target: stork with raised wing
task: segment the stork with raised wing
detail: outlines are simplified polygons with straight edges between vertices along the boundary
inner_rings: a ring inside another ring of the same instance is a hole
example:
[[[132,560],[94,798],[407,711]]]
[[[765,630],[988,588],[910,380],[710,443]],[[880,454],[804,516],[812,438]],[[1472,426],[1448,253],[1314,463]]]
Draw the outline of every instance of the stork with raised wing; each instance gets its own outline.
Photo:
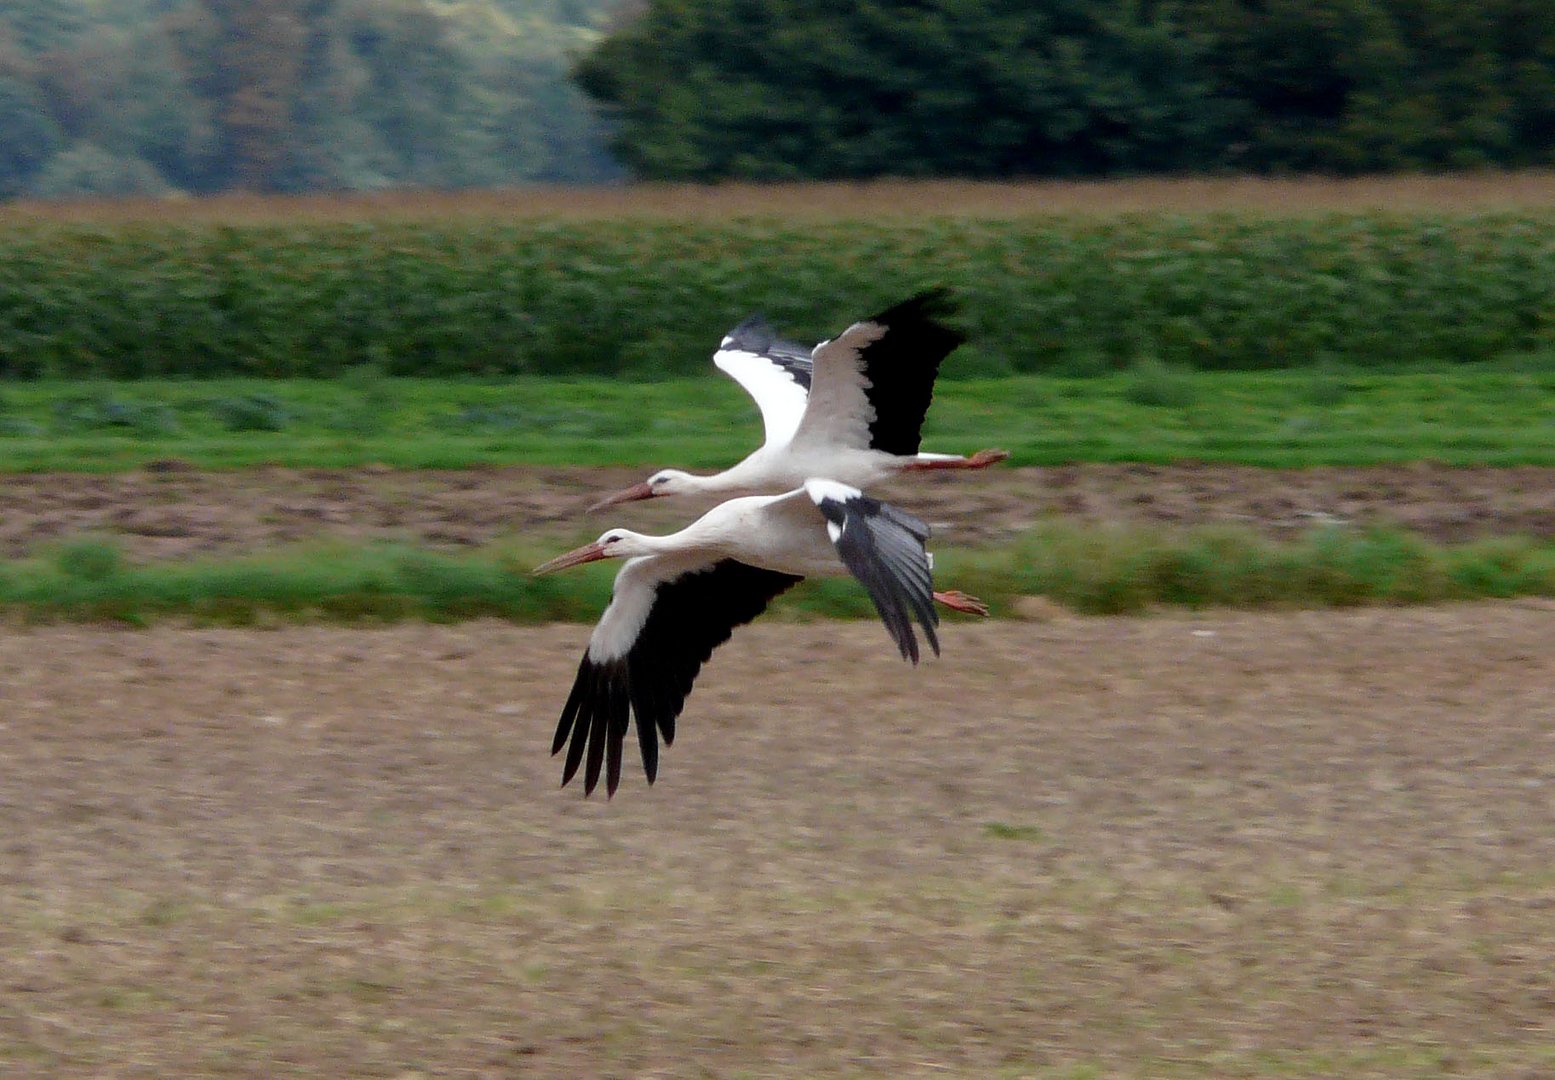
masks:
[[[1009,457],[1006,451],[988,449],[967,457],[919,452],[921,430],[941,363],[965,338],[942,321],[952,305],[943,289],[917,295],[847,329],[835,339],[821,342],[811,351],[776,337],[765,321],[754,317],[732,330],[714,356],[715,364],[746,388],[759,407],[767,436],[763,445],[732,468],[707,477],[665,468],[644,481],[599,501],[591,509],[629,501],[675,495],[745,495],[793,490],[810,477],[824,476],[862,489],[909,470],[981,469]]]
[[[921,654],[912,622],[915,618],[930,648],[938,655],[936,600],[960,612],[987,614],[982,603],[961,593],[933,591],[927,526],[912,516],[837,482],[813,479],[787,494],[743,497],[724,502],[678,533],[658,537],[612,528],[595,541],[535,568],[538,575],[605,558],[628,558],[616,578],[611,601],[592,634],[556,730],[552,754],[567,748],[562,784],[569,783],[586,759],[585,794],[592,793],[604,770],[607,794],[614,794],[620,779],[625,736],[634,717],[647,781],[656,779],[660,735],[667,746],[674,739],[676,722],[700,667],[735,628],[756,618],[772,600],[806,577],[851,574],[863,585],[902,656],[916,664]]]

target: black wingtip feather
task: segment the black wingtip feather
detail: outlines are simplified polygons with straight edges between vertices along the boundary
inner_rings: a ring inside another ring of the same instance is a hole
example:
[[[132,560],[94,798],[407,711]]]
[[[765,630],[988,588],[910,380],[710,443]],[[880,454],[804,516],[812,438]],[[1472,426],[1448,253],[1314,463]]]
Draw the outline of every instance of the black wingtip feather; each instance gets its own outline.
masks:
[[[624,657],[600,662],[585,654],[553,740],[553,754],[568,746],[561,785],[566,786],[583,767],[585,796],[592,794],[603,772],[607,796],[613,796],[622,775],[625,736],[635,718],[645,774],[650,785],[657,779],[660,734],[666,747],[674,742],[677,718],[698,672],[715,648],[728,639],[735,627],[755,619],[772,599],[801,580],[798,576],[763,570],[728,559],[659,585],[651,610],[631,650]]]
[[[867,320],[885,328],[887,332],[860,352],[868,387],[865,391],[876,414],[869,428],[871,448],[901,456],[917,454],[921,444],[921,430],[941,363],[967,339],[959,330],[942,321],[955,315],[956,306],[952,293],[943,287],[924,291],[885,310]]]

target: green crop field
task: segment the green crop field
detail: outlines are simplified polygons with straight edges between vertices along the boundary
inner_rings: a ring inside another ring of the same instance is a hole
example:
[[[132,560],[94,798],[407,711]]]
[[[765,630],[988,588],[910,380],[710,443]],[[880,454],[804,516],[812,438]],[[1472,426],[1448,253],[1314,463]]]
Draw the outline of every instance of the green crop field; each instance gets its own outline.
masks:
[[[430,380],[358,375],[340,380],[245,380],[37,381],[0,386],[0,471],[113,471],[173,457],[201,467],[234,467],[264,463],[317,467],[382,463],[406,469],[504,463],[724,467],[755,448],[761,437],[756,410],[740,388],[705,363],[704,376],[643,384],[597,379]],[[1094,378],[1023,377],[942,381],[925,430],[925,447],[952,453],[997,446],[1012,450],[1016,464],[1110,461],[1167,462],[1186,459],[1290,467],[1432,460],[1454,464],[1555,464],[1555,357],[1538,354],[1494,365],[1381,375],[1331,368],[1259,373],[1196,373],[1153,363]]]
[[[1039,372],[1094,374],[1150,359],[1199,369],[1279,369],[1337,363],[1373,369],[1421,362],[1484,362],[1545,347],[1555,340],[1555,214],[1511,211],[1480,214],[1337,213],[1314,217],[1157,212],[1122,216],[799,220],[782,218],[549,220],[301,221],[289,224],[39,223],[0,231],[0,377],[331,376],[368,363],[404,375],[606,374],[651,379],[701,370],[711,343],[746,313],[759,309],[793,335],[810,342],[930,284],[954,289],[970,340],[950,377]]]

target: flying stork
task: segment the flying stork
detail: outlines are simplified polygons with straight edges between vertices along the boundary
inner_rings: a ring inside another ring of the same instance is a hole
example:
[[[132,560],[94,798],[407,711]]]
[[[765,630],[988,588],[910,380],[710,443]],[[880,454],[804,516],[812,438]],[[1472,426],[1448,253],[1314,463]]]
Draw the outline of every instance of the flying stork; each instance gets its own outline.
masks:
[[[764,444],[732,468],[707,477],[672,469],[660,470],[644,481],[599,501],[591,510],[619,503],[664,496],[704,494],[743,495],[788,491],[819,475],[863,489],[906,470],[981,469],[1008,457],[1006,450],[983,450],[969,457],[919,452],[920,433],[940,364],[965,338],[939,320],[951,306],[945,291],[931,289],[850,327],[834,339],[821,342],[812,351],[778,338],[759,316],[744,321],[724,338],[713,362],[749,392],[761,411],[766,435]]]
[[[660,737],[672,744],[676,720],[701,666],[736,627],[756,619],[769,602],[806,577],[851,574],[864,586],[903,658],[917,664],[921,652],[912,622],[915,617],[931,649],[938,655],[936,601],[964,613],[987,614],[978,600],[957,592],[933,592],[925,523],[848,485],[814,478],[786,494],[735,498],[718,505],[688,527],[667,536],[649,536],[618,528],[607,530],[599,539],[537,567],[532,573],[543,574],[606,558],[627,558],[615,581],[612,599],[593,632],[557,726],[551,753],[567,748],[562,784],[567,785],[586,758],[585,795],[593,792],[604,767],[607,796],[617,789],[629,719],[634,716],[644,769],[650,784],[656,779]]]

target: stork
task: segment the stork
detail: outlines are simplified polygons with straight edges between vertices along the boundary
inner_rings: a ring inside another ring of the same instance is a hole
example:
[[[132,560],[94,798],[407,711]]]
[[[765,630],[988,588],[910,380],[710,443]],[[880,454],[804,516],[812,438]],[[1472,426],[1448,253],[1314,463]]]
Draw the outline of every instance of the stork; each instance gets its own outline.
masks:
[[[1008,457],[1006,450],[983,450],[969,457],[919,452],[921,430],[940,364],[965,338],[938,319],[951,307],[943,289],[919,294],[845,330],[807,353],[802,346],[777,338],[761,318],[748,319],[724,337],[714,363],[743,386],[759,406],[765,429],[765,443],[734,467],[707,477],[672,469],[659,470],[647,480],[605,498],[589,509],[654,497],[703,494],[744,495],[792,490],[811,477],[824,476],[862,489],[906,470],[981,469]]]
[[[988,610],[972,596],[932,591],[931,558],[924,546],[930,530],[923,522],[848,485],[812,478],[796,490],[780,495],[740,497],[720,504],[685,529],[666,536],[649,536],[614,527],[592,542],[537,567],[532,573],[543,574],[606,558],[628,559],[616,577],[611,601],[592,634],[555,732],[552,754],[567,748],[562,784],[570,782],[587,756],[585,795],[592,793],[604,768],[607,796],[617,790],[628,723],[633,716],[648,783],[656,780],[660,734],[667,746],[674,740],[676,722],[703,662],[740,626],[756,618],[772,600],[806,577],[851,574],[863,585],[903,658],[917,664],[921,653],[912,622],[915,617],[930,648],[938,655],[936,600],[956,610],[985,615]]]

